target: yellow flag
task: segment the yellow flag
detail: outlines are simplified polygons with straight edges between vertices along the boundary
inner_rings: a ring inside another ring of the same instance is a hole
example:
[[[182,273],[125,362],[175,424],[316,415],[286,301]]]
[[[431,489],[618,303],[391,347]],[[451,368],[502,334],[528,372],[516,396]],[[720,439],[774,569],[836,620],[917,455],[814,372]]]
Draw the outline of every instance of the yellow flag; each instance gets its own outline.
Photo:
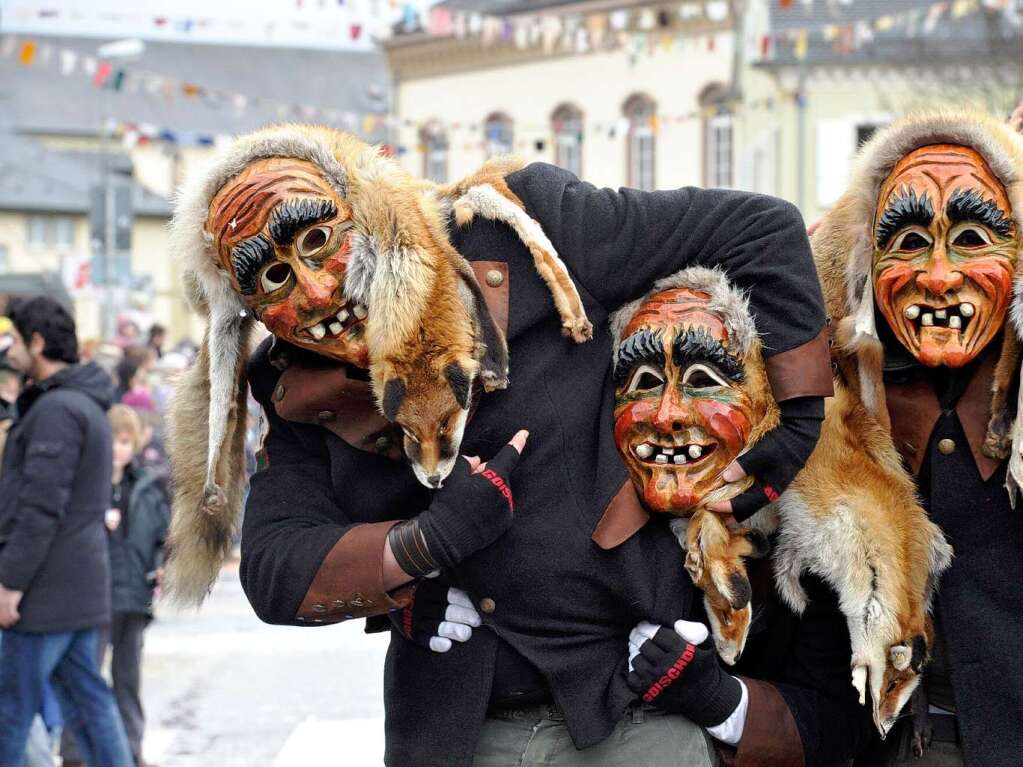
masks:
[[[797,32],[794,47],[794,55],[796,59],[801,60],[806,59],[808,48],[808,32],[806,29],[802,29]]]
[[[22,65],[30,65],[33,61],[36,54],[37,46],[34,41],[26,41],[22,46],[19,53],[19,60]]]

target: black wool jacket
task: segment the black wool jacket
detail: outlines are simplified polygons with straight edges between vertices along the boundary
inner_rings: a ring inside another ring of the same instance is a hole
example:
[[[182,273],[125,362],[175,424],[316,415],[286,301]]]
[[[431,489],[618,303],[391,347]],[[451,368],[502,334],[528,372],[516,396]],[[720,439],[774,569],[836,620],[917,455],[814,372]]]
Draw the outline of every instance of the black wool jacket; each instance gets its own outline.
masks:
[[[21,618],[14,628],[21,631],[42,632],[70,631],[101,626],[110,621],[110,575],[104,515],[109,506],[112,465],[110,427],[106,412],[112,401],[112,383],[104,371],[93,363],[70,366],[22,393],[17,403],[19,416],[8,435],[0,478],[0,581],[5,587],[26,592],[19,607]]]
[[[1023,522],[1019,499],[1014,510],[1005,486],[1007,462],[989,458],[981,451],[990,414],[991,388],[1001,343],[995,340],[977,363],[959,370],[890,366],[885,378],[887,399],[895,443],[917,480],[923,503],[932,520],[941,527],[954,551],[952,562],[938,583],[934,625],[945,663],[925,670],[924,686],[931,695],[930,703],[954,707],[965,764],[971,767],[998,767],[1023,763],[1023,641],[1019,627],[1023,606]],[[886,347],[888,360],[905,357],[893,339]],[[884,745],[898,744],[899,738],[893,732]]]
[[[647,291],[655,280],[690,265],[722,266],[734,283],[748,289],[768,357],[796,352],[817,341],[825,325],[823,303],[801,217],[791,204],[769,197],[722,190],[685,189],[651,193],[597,189],[550,165],[532,165],[508,178],[509,186],[547,233],[572,274],[596,333],[593,341],[578,346],[560,336],[560,319],[526,249],[509,228],[481,220],[453,233],[454,244],[469,261],[491,263],[503,270],[508,292],[507,334],[511,358],[511,387],[484,396],[466,431],[462,453],[490,457],[520,428],[532,434],[514,476],[515,520],[508,533],[445,575],[474,599],[494,602],[471,641],[440,656],[393,634],[384,671],[388,765],[469,765],[490,696],[498,639],[507,642],[542,672],[578,748],[605,739],[633,697],[625,682],[628,632],[642,619],[665,624],[701,613],[700,600],[682,566],[678,544],[664,523],[637,524],[623,540],[601,546],[592,538],[607,510],[632,491],[612,435],[611,341],[606,320],[611,311]],[[379,614],[396,605],[379,587],[383,541],[394,520],[414,516],[431,502],[406,466],[319,425],[284,420],[276,411],[286,389],[263,346],[249,365],[250,386],[270,421],[264,448],[269,466],[253,477],[243,527],[241,581],[254,608],[263,621],[299,625]],[[790,699],[810,764],[825,738],[843,739],[840,726],[829,729],[822,722],[844,720],[845,705],[810,689],[808,697]],[[822,356],[806,362],[804,373],[828,364],[826,345]],[[307,595],[317,588],[327,595],[308,612]],[[847,675],[848,647],[841,667]]]

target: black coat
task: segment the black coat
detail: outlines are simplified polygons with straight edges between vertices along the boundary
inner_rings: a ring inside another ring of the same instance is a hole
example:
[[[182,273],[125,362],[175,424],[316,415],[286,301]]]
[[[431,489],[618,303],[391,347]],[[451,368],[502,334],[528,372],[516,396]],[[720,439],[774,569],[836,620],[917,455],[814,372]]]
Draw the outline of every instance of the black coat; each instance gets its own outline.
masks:
[[[113,612],[152,614],[152,604],[155,585],[154,573],[163,563],[163,549],[169,521],[168,506],[162,479],[153,473],[130,466],[125,472],[131,472],[130,493],[119,527],[108,533],[111,567],[112,591],[112,608]]]
[[[971,767],[996,767],[1023,763],[1023,634],[1020,630],[1023,605],[1023,510],[1011,508],[1005,486],[1005,464],[984,482],[966,445],[967,439],[955,411],[941,416],[935,425],[920,478],[920,490],[932,519],[942,528],[954,550],[952,565],[941,577],[936,604],[936,627],[945,646],[966,766]],[[958,448],[947,456],[936,448],[939,440],[952,439]]]
[[[40,632],[70,631],[107,624],[110,616],[110,578],[104,515],[109,506],[112,464],[110,427],[106,412],[111,403],[112,386],[108,375],[94,363],[70,366],[22,393],[17,403],[19,417],[8,435],[0,482],[0,584],[25,592],[19,610],[21,617],[17,630]]]
[[[627,634],[640,620],[669,623],[701,613],[700,601],[682,566],[678,544],[664,523],[649,523],[619,546],[605,551],[590,539],[604,511],[629,478],[613,440],[610,312],[649,289],[655,279],[691,265],[723,265],[735,283],[752,290],[752,303],[769,355],[799,346],[816,337],[825,324],[822,301],[802,221],[794,207],[777,199],[720,190],[684,190],[650,193],[598,190],[551,166],[534,165],[509,177],[509,184],[544,229],[573,274],[596,334],[592,342],[577,346],[561,337],[559,317],[527,251],[507,227],[479,220],[453,240],[469,261],[506,261],[510,284],[509,340],[512,384],[507,390],[486,395],[468,427],[461,451],[489,458],[521,427],[532,433],[513,480],[516,518],[510,531],[447,575],[475,599],[492,598],[497,606],[470,642],[440,656],[407,641],[391,641],[384,675],[388,765],[468,764],[488,705],[498,635],[543,672],[578,748],[604,739],[634,696],[625,683]],[[253,476],[243,529],[241,579],[257,614],[266,621],[297,625],[296,612],[325,555],[355,525],[417,515],[431,500],[406,466],[353,447],[321,427],[286,422],[275,414],[271,398],[279,374],[269,363],[264,348],[250,363],[250,385],[271,422],[265,448],[270,468]],[[816,695],[796,721],[843,720],[842,707]],[[840,725],[830,730],[813,724],[799,731],[809,737],[845,738]],[[841,667],[848,669],[848,648]]]

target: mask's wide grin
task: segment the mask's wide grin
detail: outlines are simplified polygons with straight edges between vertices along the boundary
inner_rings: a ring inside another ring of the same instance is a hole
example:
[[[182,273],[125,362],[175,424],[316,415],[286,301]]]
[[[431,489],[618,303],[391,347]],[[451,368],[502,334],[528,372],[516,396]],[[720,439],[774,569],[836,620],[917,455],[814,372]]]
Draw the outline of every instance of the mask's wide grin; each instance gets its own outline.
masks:
[[[925,304],[912,304],[903,311],[904,318],[909,321],[919,338],[925,328],[942,328],[956,330],[963,335],[975,316],[976,310],[974,305],[966,302],[939,307],[932,306]]]
[[[313,323],[303,328],[299,329],[298,333],[308,337],[315,341],[320,341],[326,338],[338,338],[365,320],[367,316],[367,308],[360,304],[356,304],[349,308],[347,302],[340,305],[337,309]]]
[[[669,465],[680,466],[689,466],[701,462],[714,451],[716,446],[712,443],[708,444],[690,443],[679,445],[661,445],[650,442],[644,442],[633,446],[632,451],[635,456],[645,464],[661,466]]]

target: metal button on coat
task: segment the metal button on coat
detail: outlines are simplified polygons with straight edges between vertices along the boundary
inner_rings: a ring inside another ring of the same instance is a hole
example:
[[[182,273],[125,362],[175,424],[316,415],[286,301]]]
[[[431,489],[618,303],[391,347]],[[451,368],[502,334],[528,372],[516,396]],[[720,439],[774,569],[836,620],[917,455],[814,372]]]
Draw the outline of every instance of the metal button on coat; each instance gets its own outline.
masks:
[[[495,288],[501,286],[504,281],[504,276],[501,271],[496,269],[488,270],[485,276],[485,280],[488,285]]]
[[[280,402],[284,397],[286,392],[286,388],[283,384],[279,384],[276,389],[273,396],[275,401]]]
[[[945,455],[950,455],[955,451],[956,447],[954,440],[945,437],[938,442],[938,450]]]
[[[496,609],[496,604],[494,600],[488,597],[487,597],[480,600],[479,605],[481,611],[487,614],[492,614]]]
[[[391,443],[390,439],[382,436],[378,438],[375,442],[375,449],[379,452],[385,452],[389,450]]]
[[[326,410],[318,412],[316,418],[318,422],[323,423],[330,421],[334,419],[335,415],[334,411]]]

